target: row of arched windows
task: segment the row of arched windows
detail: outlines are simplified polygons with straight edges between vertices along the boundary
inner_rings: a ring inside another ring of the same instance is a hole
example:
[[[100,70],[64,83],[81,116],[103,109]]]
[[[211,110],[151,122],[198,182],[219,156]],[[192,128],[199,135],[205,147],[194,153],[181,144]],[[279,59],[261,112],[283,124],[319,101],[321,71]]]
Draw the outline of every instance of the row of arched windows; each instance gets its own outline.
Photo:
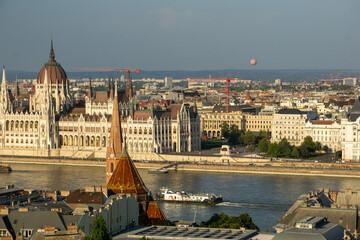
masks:
[[[12,120],[12,121],[7,120],[6,123],[6,131],[10,131],[25,132],[33,132],[38,130],[38,121],[16,121]]]
[[[91,147],[106,147],[107,145],[107,139],[104,135],[104,137],[96,136],[83,136],[77,137],[79,136],[65,135],[60,135],[59,138],[59,146],[68,146]]]

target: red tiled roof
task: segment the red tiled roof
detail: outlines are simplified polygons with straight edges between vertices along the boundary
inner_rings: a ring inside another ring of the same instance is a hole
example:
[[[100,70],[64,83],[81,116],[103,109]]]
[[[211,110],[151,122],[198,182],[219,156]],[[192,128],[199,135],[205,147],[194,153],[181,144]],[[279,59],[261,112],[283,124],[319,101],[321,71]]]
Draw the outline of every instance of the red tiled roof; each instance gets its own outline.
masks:
[[[87,192],[83,190],[79,189],[76,190],[71,192],[70,193],[67,197],[65,197],[64,201],[69,204],[74,203],[79,204],[77,203],[86,204],[102,204],[104,203],[103,192]]]
[[[335,123],[335,121],[326,121],[312,120],[311,122],[312,124],[321,125],[331,125]]]

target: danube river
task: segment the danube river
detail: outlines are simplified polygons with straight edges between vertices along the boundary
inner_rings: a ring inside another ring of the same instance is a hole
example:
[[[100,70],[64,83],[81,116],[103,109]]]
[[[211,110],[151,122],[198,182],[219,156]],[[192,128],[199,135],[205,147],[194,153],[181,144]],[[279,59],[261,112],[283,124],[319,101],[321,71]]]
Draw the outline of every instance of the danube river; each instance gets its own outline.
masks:
[[[327,187],[333,190],[343,190],[347,188],[358,189],[360,184],[360,178],[319,177],[303,176],[263,175],[227,173],[189,172],[182,171],[159,174],[149,173],[144,169],[138,169],[149,191],[156,192],[161,186],[166,186],[174,190],[183,190],[191,192],[210,192],[223,195],[224,203],[214,206],[191,204],[159,203],[168,219],[193,221],[196,211],[196,222],[200,222],[209,219],[213,214],[222,212],[234,216],[246,212],[252,217],[254,222],[264,231],[271,228],[301,194],[305,194],[311,190],[315,190],[321,187]],[[55,190],[66,189],[70,190],[94,185],[99,186],[105,186],[105,167],[62,166],[56,165],[10,164],[14,172],[0,174],[0,187],[9,184],[13,184],[17,187],[34,189]]]

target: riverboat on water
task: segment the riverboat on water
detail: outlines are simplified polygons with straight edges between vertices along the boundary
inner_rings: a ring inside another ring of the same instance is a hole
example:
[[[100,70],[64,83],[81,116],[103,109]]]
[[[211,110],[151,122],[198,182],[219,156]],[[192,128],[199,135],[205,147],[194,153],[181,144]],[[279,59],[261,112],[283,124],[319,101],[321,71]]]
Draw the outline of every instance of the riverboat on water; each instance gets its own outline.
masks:
[[[10,166],[8,166],[0,165],[0,172],[11,172],[12,170]]]
[[[212,205],[217,204],[223,202],[223,199],[221,195],[219,196],[216,195],[211,193],[189,193],[185,191],[173,191],[165,187],[162,187],[159,192],[154,196],[155,200],[160,201],[176,202],[183,203],[193,203],[214,204]]]

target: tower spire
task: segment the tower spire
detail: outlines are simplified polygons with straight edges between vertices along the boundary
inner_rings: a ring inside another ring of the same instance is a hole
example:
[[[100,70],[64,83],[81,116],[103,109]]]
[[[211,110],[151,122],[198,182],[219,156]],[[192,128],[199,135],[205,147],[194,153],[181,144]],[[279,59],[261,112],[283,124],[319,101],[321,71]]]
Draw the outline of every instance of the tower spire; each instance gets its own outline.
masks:
[[[120,116],[119,111],[118,98],[117,94],[115,94],[113,104],[113,110],[111,124],[110,134],[106,155],[106,181],[108,182],[121,156],[123,152],[122,139],[121,119]]]
[[[6,83],[5,69],[5,65],[3,65],[3,69],[2,80],[2,85],[5,85]]]
[[[88,97],[90,101],[93,97],[93,93],[91,79],[91,75],[89,78],[89,88]]]
[[[20,95],[19,92],[18,79],[16,74],[16,78],[15,91],[15,96],[19,96]]]
[[[49,61],[51,62],[55,62],[55,55],[53,47],[53,41],[51,38],[51,46],[49,56]]]

